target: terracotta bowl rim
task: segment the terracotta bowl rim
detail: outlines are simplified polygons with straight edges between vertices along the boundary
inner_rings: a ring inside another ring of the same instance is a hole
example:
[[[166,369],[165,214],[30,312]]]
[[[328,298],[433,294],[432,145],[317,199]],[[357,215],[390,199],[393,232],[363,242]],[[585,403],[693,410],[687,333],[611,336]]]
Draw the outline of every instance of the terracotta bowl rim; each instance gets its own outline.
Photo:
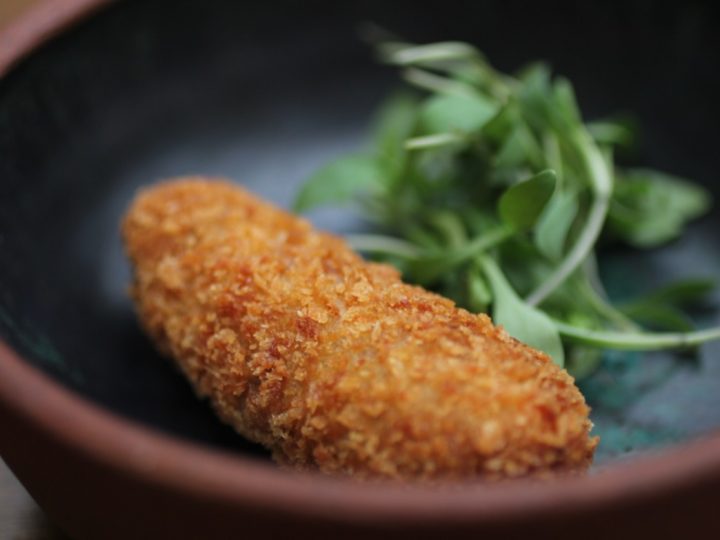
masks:
[[[286,471],[259,460],[213,449],[166,435],[116,415],[65,388],[32,366],[0,338],[0,407],[20,421],[29,423],[61,445],[96,463],[147,484],[226,504],[267,511],[310,516],[333,521],[394,524],[413,523],[495,523],[551,513],[556,517],[621,506],[631,501],[647,500],[709,482],[720,484],[720,433],[716,432],[688,443],[613,465],[586,477],[572,477],[544,484],[522,480],[495,485],[468,484],[459,489],[449,489],[354,482]],[[106,4],[110,0],[44,0],[0,32],[0,77],[5,75],[28,55],[51,38]]]

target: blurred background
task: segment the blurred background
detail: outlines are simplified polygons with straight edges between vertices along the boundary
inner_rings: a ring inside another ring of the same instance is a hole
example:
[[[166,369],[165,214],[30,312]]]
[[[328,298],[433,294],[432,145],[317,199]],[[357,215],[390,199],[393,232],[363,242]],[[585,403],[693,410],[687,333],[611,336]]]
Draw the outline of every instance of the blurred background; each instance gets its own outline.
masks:
[[[47,520],[40,509],[6,466],[0,458],[0,539],[7,540],[58,540],[64,538]],[[0,30],[25,11],[42,0],[0,0]]]

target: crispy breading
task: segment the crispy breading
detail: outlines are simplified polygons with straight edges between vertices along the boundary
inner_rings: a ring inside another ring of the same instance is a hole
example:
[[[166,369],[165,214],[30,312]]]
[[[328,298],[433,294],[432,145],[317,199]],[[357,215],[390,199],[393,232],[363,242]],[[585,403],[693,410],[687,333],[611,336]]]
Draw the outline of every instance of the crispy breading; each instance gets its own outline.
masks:
[[[227,182],[190,178],[157,185],[140,193],[122,223],[127,251],[134,266],[133,294],[143,326],[161,350],[176,360],[200,396],[209,398],[220,417],[245,437],[269,447],[278,462],[297,468],[367,478],[444,479],[538,477],[583,471],[589,466],[598,439],[590,437],[589,409],[570,375],[543,354],[513,339],[484,315],[475,315],[457,307],[449,300],[404,282],[391,266],[366,262],[337,237],[314,230],[307,221],[280,210]]]

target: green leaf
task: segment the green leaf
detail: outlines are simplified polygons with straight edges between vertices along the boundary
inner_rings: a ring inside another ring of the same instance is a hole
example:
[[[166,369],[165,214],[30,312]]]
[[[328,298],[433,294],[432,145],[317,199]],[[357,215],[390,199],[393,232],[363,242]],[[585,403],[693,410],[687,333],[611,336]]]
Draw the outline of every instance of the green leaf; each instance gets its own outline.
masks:
[[[531,229],[537,221],[554,192],[557,178],[553,170],[545,170],[525,181],[511,187],[503,193],[499,201],[498,208],[501,219],[508,225],[519,231]]]
[[[568,347],[568,352],[566,356],[566,367],[569,373],[579,381],[591,375],[599,368],[602,361],[603,352],[598,349],[581,346],[576,346]]]
[[[712,199],[708,191],[700,186],[672,176],[649,170],[630,170],[619,176],[609,214],[609,230],[633,246],[646,248],[659,246],[679,236],[688,222],[705,214],[710,207]]]
[[[553,99],[549,67],[544,63],[535,63],[523,69],[520,75],[520,86],[517,92],[518,100],[523,117],[528,121],[532,128],[540,132],[551,126],[550,118],[553,113]]]
[[[417,99],[408,93],[399,93],[392,96],[383,103],[375,119],[375,134],[376,146],[379,156],[379,160],[387,174],[393,176],[399,173],[405,161],[406,151],[404,147],[405,140],[412,136],[418,118],[419,104]]]
[[[486,313],[493,299],[492,291],[489,286],[479,268],[471,268],[467,273],[467,298],[466,302],[470,310],[477,313]]]
[[[626,118],[620,118],[618,119],[607,119],[599,121],[589,122],[586,126],[590,134],[598,144],[606,146],[617,146],[623,148],[633,148],[637,139],[637,128],[631,120]]]
[[[409,276],[414,281],[422,285],[430,285],[445,274],[450,273],[461,264],[478,256],[490,249],[503,243],[514,234],[514,230],[505,226],[498,226],[456,248],[429,251],[411,263],[408,268]]]
[[[712,279],[695,278],[680,281],[664,286],[640,298],[628,302],[620,307],[623,313],[630,317],[650,326],[664,330],[686,332],[693,329],[692,321],[681,311],[681,307],[697,305],[707,301],[716,286],[716,281]]]
[[[417,176],[411,176],[413,183],[411,187],[420,196],[427,207],[423,209],[427,213],[433,213],[439,204],[432,204],[436,197],[443,197],[437,203],[444,199],[457,173],[459,164],[456,156],[463,148],[462,142],[456,141],[447,144],[435,146],[427,146],[413,156],[412,167]],[[441,135],[427,136],[426,138],[437,137]],[[417,139],[410,139],[408,145],[412,141],[417,141]],[[426,216],[420,215],[421,220]]]
[[[499,145],[507,138],[520,118],[517,105],[512,99],[496,112],[494,116],[483,126],[481,132],[484,137],[494,144]]]
[[[497,169],[509,169],[529,165],[536,168],[542,168],[547,161],[542,148],[535,136],[521,116],[516,102],[511,99],[481,128],[481,134],[483,138],[495,151],[492,157],[492,164]]]
[[[539,63],[530,66],[523,71],[520,79],[522,84],[518,91],[519,102],[523,116],[537,134],[541,134],[550,129],[561,135],[574,130],[582,124],[581,117],[572,85],[566,78],[558,77],[553,83],[549,67],[545,64]]]
[[[678,306],[695,305],[706,301],[708,297],[717,287],[717,279],[713,278],[690,278],[688,279],[680,280],[664,286],[654,291],[647,295],[646,299],[658,302],[663,302]]]
[[[316,207],[333,204],[345,204],[350,202],[358,196],[378,191],[383,183],[382,173],[375,158],[363,155],[352,155],[340,159],[322,168],[307,180],[296,198],[293,209],[297,212],[304,212]]]
[[[494,166],[499,169],[506,169],[523,166],[530,166],[536,168],[543,167],[545,160],[541,147],[528,127],[522,122],[518,122],[513,127],[509,134],[502,143],[493,161]]]
[[[562,258],[570,229],[579,211],[579,202],[576,194],[568,191],[557,190],[547,205],[538,222],[535,233],[535,243],[541,253],[551,260],[556,261]]]
[[[564,351],[559,333],[551,319],[543,312],[525,303],[515,292],[495,262],[488,257],[482,257],[481,264],[492,289],[494,298],[493,317],[495,324],[502,325],[509,334],[516,339],[549,355],[557,365],[562,367],[564,363]]]
[[[553,169],[556,173],[558,177],[558,184],[560,185],[566,183],[565,174],[565,166],[564,164],[558,136],[553,131],[547,131],[544,135],[542,141],[542,150],[544,154],[545,168]]]
[[[523,129],[515,127],[502,143],[493,159],[493,165],[496,170],[506,171],[527,166],[527,155],[525,142],[526,140],[523,136]]]
[[[431,214],[428,218],[429,223],[440,233],[444,245],[454,249],[461,248],[467,241],[467,235],[463,224],[459,216],[452,212],[444,210],[439,210]]]
[[[551,112],[552,116],[556,118],[555,124],[558,129],[572,129],[573,127],[582,123],[581,116],[577,103],[573,87],[569,80],[560,76],[555,82],[553,92],[554,106]]]
[[[466,133],[478,130],[495,115],[497,108],[493,102],[479,95],[436,95],[426,101],[420,113],[422,127],[425,134],[443,133],[457,131]]]

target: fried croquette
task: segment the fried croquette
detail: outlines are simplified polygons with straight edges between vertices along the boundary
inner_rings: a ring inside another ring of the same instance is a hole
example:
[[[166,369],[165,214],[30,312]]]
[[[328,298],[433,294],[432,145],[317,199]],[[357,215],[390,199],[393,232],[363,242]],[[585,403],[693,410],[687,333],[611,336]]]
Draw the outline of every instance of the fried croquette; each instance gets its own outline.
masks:
[[[455,306],[450,300],[404,282],[391,266],[366,262],[337,237],[315,230],[307,221],[278,209],[226,181],[187,178],[157,185],[139,193],[123,221],[123,237],[135,271],[132,292],[142,324],[161,352],[175,359],[200,396],[209,399],[220,418],[246,438],[268,447],[278,463],[300,469],[354,477],[428,480],[545,477],[585,471],[591,462],[597,439],[590,436],[589,410],[572,377],[542,353],[516,341],[484,315],[476,315]]]

